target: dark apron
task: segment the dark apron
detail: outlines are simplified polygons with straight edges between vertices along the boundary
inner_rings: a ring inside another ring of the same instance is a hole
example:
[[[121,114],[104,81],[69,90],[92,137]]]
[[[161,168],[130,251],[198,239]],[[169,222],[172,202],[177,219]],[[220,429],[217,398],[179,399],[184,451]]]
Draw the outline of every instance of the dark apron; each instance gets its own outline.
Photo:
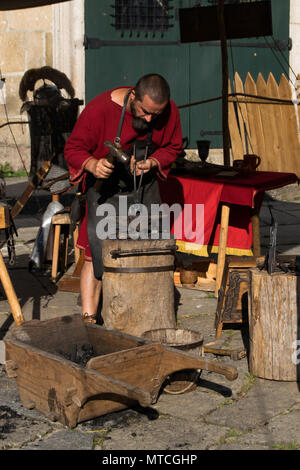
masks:
[[[114,207],[117,220],[115,221],[118,235],[119,225],[119,208],[120,196],[127,196],[127,206],[139,203],[143,204],[147,209],[150,215],[151,204],[160,204],[161,202],[158,182],[155,170],[151,170],[142,176],[134,178],[129,169],[119,162],[114,161],[114,172],[108,179],[104,179],[101,187],[100,192],[96,192],[94,186],[96,179],[91,173],[88,173],[86,181],[87,213],[87,218],[88,238],[93,262],[94,274],[97,279],[101,279],[103,274],[102,247],[102,240],[97,236],[96,229],[98,223],[104,220],[108,221],[107,215],[104,216],[96,215],[97,208],[102,204],[109,204]],[[152,141],[151,133],[146,139],[134,141],[132,147],[129,151],[131,156],[134,153],[137,161],[143,160],[145,156],[149,157],[155,150],[156,146]],[[107,238],[115,238],[114,232],[111,237],[107,236]]]

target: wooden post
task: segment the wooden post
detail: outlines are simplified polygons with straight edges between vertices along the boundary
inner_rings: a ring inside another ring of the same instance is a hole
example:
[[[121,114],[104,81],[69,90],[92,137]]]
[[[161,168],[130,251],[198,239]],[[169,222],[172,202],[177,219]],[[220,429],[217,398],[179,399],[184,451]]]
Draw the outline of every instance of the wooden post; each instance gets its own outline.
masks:
[[[13,286],[5,264],[2,254],[0,249],[0,280],[2,284],[10,306],[14,320],[17,326],[21,325],[24,321],[20,305],[19,303]]]
[[[228,231],[229,216],[230,212],[230,207],[226,204],[222,204],[221,221],[220,228],[219,243],[218,254],[217,269],[216,278],[215,293],[215,297],[218,297],[219,290],[221,285],[225,262]]]
[[[52,281],[55,282],[56,280],[58,268],[59,252],[60,243],[61,225],[59,224],[55,224],[54,227],[54,240],[53,247],[52,268],[51,273]]]
[[[228,81],[229,77],[228,68],[228,56],[227,49],[226,32],[224,16],[224,0],[219,0],[218,5],[218,17],[220,37],[221,43],[222,65],[222,110],[223,144],[223,153],[224,165],[229,166],[230,164],[230,139],[228,117]]]

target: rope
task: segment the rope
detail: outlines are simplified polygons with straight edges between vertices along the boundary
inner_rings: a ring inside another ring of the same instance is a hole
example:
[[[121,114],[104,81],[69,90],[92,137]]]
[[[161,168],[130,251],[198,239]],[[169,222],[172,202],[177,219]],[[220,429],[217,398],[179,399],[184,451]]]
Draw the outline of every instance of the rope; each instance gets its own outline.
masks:
[[[270,104],[280,104],[291,105],[295,103],[295,100],[288,100],[277,98],[273,98],[264,96],[248,94],[244,93],[230,93],[229,95],[228,93],[228,98],[236,98],[240,97],[253,98],[253,101],[246,101],[247,103],[252,104],[261,104],[265,103],[270,102]],[[218,97],[205,100],[199,101],[178,106],[178,109],[182,109],[215,101],[221,100],[223,96],[218,96]],[[256,101],[256,100],[260,100],[261,101]]]

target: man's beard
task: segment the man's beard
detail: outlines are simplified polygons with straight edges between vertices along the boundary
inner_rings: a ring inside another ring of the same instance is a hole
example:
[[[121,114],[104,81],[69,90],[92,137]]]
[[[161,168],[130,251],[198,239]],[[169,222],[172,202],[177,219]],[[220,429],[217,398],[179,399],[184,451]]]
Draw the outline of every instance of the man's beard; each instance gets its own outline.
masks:
[[[142,118],[136,116],[136,113],[134,105],[134,101],[133,100],[130,104],[130,109],[133,116],[132,121],[132,125],[134,129],[138,132],[142,132],[148,130],[150,126],[150,123],[149,123]]]

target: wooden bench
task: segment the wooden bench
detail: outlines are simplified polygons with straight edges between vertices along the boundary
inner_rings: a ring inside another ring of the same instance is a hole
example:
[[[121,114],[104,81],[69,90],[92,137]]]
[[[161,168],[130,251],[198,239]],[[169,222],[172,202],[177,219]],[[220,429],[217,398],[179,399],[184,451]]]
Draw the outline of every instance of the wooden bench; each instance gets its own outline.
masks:
[[[69,237],[71,221],[70,212],[64,212],[56,214],[52,217],[52,224],[54,227],[54,237],[52,259],[52,266],[51,273],[52,281],[56,282],[59,264],[59,258],[61,258],[61,272],[64,273],[66,269],[68,261],[68,253]],[[79,259],[80,255],[80,250],[76,246],[77,241],[78,237],[78,226],[77,224],[73,233],[73,240],[75,256],[75,263],[77,263]],[[64,237],[63,243],[61,243],[61,235],[65,236]],[[60,257],[60,251],[61,245],[63,250]]]

